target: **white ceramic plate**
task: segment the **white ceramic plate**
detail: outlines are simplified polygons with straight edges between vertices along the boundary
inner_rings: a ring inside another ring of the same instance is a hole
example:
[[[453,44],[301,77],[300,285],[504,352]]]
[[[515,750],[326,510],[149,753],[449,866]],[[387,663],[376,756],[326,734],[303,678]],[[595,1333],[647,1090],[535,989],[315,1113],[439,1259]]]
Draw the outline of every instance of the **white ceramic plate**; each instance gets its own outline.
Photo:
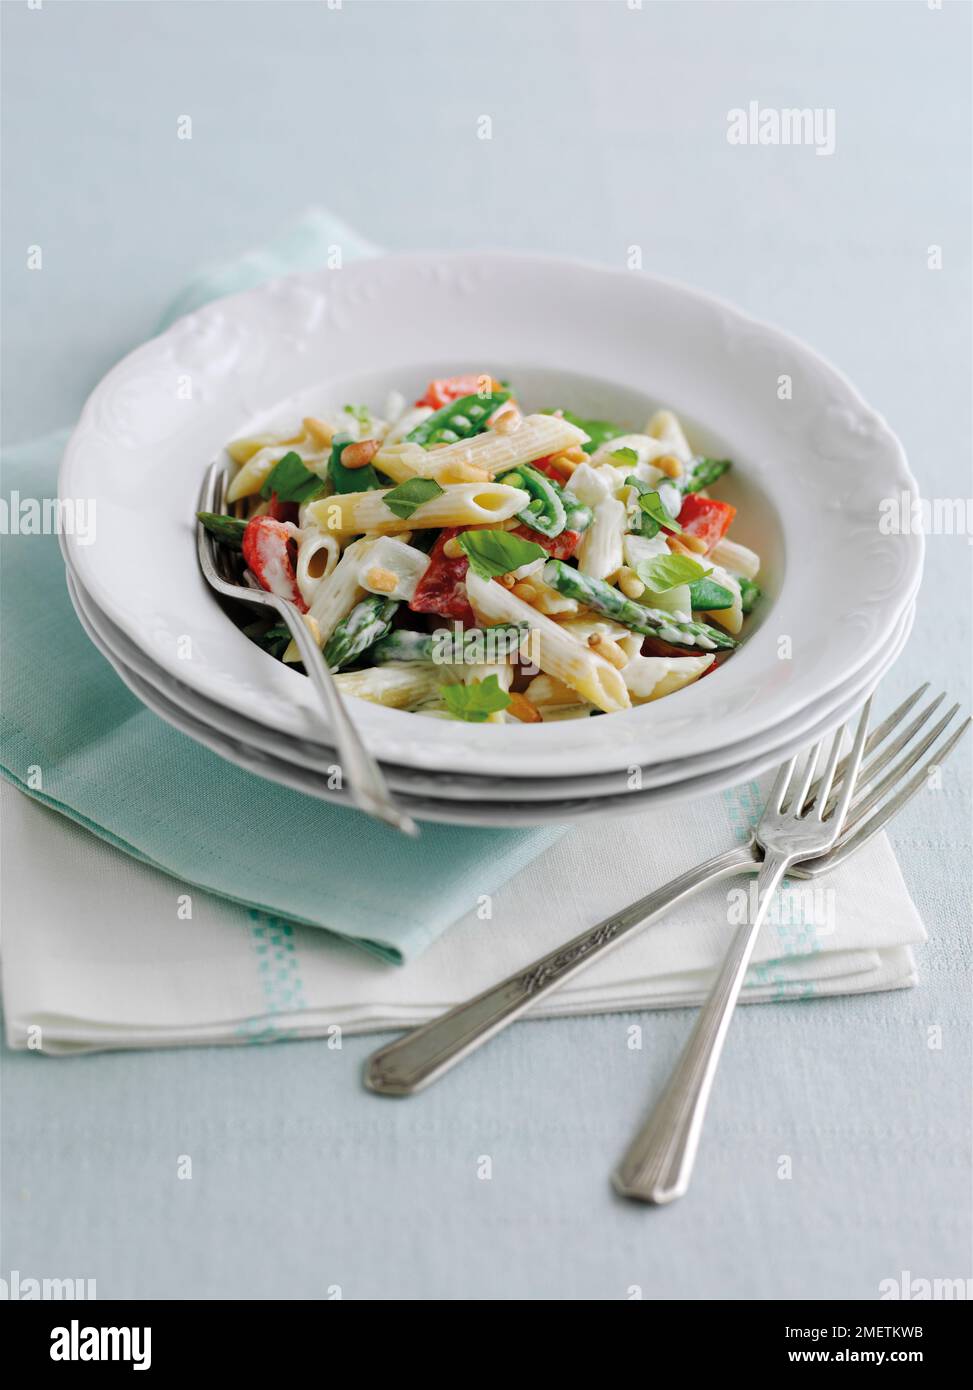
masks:
[[[371,748],[383,761],[509,778],[580,775],[697,756],[772,729],[867,667],[888,644],[917,587],[922,565],[922,536],[883,535],[878,524],[882,500],[917,490],[898,440],[842,376],[804,345],[702,293],[648,276],[540,257],[470,253],[395,256],[287,279],[207,305],[125,359],[95,388],[69,444],[59,480],[61,497],[97,499],[97,540],[88,546],[66,537],[71,564],[98,607],[156,662],[206,698],[293,737],[326,742],[312,689],[301,674],[266,659],[228,620],[196,568],[192,517],[202,472],[229,439],[352,399],[379,402],[391,386],[417,392],[434,373],[488,367],[514,380],[528,408],[561,403],[638,427],[655,405],[670,405],[685,420],[696,447],[736,461],[723,495],[740,504],[736,537],[760,550],[768,598],[744,645],[717,674],[668,699],[608,717],[538,726],[478,726],[423,719],[361,702],[355,712]],[[792,399],[777,399],[782,376],[792,383]],[[781,637],[791,642],[791,660],[777,656]],[[179,658],[189,636],[193,659]]]
[[[623,816],[688,798],[706,796],[757,777],[851,717],[859,709],[862,698],[859,694],[809,731],[805,737],[723,771],[683,781],[672,786],[614,795],[532,803],[528,801],[465,803],[397,793],[398,803],[417,819],[443,823],[491,827],[521,827],[581,821],[595,815]],[[323,777],[238,741],[195,719],[104,651],[125,683],[148,708],[179,730],[242,769],[319,799],[350,807],[347,791],[331,791]],[[101,650],[100,643],[90,628],[89,635]]]
[[[101,612],[69,572],[69,589],[80,620],[112,664],[138,676],[172,704],[184,710],[190,717],[239,742],[309,770],[326,768],[337,760],[335,749],[291,739],[211,702],[155,665]],[[696,759],[639,768],[638,788],[655,788],[720,770],[779,747],[784,740],[796,740],[858,694],[874,686],[895,661],[910,633],[915,611],[911,606],[879,661],[824,698],[820,705],[741,745]],[[383,765],[390,785],[396,791],[448,800],[552,800],[617,794],[630,788],[630,772],[547,779],[487,778],[449,774],[431,775],[397,765]]]

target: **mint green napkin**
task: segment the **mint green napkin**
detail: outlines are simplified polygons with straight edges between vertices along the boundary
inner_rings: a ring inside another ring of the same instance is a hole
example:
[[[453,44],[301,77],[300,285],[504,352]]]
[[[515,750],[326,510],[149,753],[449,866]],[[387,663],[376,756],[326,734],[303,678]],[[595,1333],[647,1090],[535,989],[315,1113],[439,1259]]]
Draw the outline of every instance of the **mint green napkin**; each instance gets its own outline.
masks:
[[[479,895],[493,892],[565,833],[559,826],[533,831],[482,830],[426,824],[415,843],[362,815],[272,784],[233,766],[164,723],[140,704],[87,639],[70,606],[57,536],[6,534],[0,543],[4,657],[0,674],[0,773],[31,796],[142,861],[171,874],[181,887],[192,885],[269,914],[327,929],[397,963],[413,958],[477,903]],[[327,213],[312,211],[278,243],[210,273],[188,286],[162,324],[212,298],[256,285],[275,275],[322,265],[337,245],[344,260],[373,250]],[[57,471],[68,434],[66,430],[4,452],[2,493],[19,493],[21,499],[55,497]],[[134,903],[133,930],[138,930],[138,903]]]

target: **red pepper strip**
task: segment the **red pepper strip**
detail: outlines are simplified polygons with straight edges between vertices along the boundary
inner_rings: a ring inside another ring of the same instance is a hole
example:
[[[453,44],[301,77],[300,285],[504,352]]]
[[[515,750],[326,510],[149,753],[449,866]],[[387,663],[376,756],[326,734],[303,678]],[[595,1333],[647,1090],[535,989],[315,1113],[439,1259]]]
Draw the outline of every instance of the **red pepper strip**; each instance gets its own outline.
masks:
[[[427,406],[437,410],[452,402],[465,396],[478,394],[484,381],[484,374],[466,374],[447,378],[434,380],[429,383],[425,395],[414,403],[417,407]],[[490,378],[489,392],[495,392],[501,389],[500,383]]]
[[[245,562],[261,586],[267,591],[292,601],[303,614],[309,610],[302,596],[296,581],[292,551],[297,552],[291,528],[286,524],[267,515],[262,515],[250,519],[244,531],[242,547]]]
[[[535,542],[547,550],[552,557],[559,560],[567,560],[574,555],[581,540],[582,532],[565,529],[556,537],[549,537],[524,525],[514,528],[512,533],[526,540]]]
[[[430,552],[430,563],[419,582],[409,606],[414,612],[430,612],[462,622],[466,626],[477,626],[477,620],[468,598],[465,581],[469,561],[465,555],[452,559],[442,554],[447,542],[468,527],[450,527],[442,530]]]
[[[267,515],[275,520],[297,524],[299,517],[299,507],[297,503],[280,501],[276,492],[272,492],[268,508]]]
[[[705,542],[707,553],[713,549],[726,533],[736,513],[736,508],[727,503],[708,498],[703,498],[692,492],[684,498],[678,519],[684,531]]]
[[[558,484],[563,487],[566,481],[564,473],[560,472],[551,462],[553,455],[533,461],[530,465],[534,469],[543,473]]]

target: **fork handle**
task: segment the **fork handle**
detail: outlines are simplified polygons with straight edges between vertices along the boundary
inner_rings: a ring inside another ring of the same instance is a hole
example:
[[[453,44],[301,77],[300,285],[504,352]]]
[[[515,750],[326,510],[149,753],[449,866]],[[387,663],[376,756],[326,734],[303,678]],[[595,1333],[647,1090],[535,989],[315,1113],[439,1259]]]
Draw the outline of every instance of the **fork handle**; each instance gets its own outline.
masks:
[[[371,1055],[366,1065],[365,1084],[376,1093],[399,1096],[414,1093],[441,1076],[527,1010],[535,1002],[614,947],[626,937],[666,912],[672,906],[712,881],[756,867],[754,852],[750,846],[739,846],[693,868],[487,990]]]
[[[759,933],[775,892],[792,861],[787,857],[768,854],[760,867],[756,891],[757,907],[752,921],[744,923],[735,934],[711,992],[705,1002],[664,1093],[627,1150],[614,1175],[614,1186],[622,1195],[655,1204],[666,1204],[685,1194],[689,1186],[711,1090],[730,1023]]]
[[[342,770],[349,783],[352,798],[361,810],[386,822],[402,832],[413,836],[417,834],[415,822],[396,805],[380,768],[365,746],[348,714],[341,695],[327,666],[321,651],[296,608],[289,601],[282,599],[280,609],[297,647],[306,671],[321,699],[335,734],[339,756],[345,765]]]

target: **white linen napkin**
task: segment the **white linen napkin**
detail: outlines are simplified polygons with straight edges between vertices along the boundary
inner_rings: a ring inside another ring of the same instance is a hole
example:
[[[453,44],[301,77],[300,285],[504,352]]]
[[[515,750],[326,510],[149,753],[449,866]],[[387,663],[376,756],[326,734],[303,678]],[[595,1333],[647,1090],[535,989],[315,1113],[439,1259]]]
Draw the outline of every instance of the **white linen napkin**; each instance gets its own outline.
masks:
[[[375,1031],[420,1023],[514,971],[694,864],[742,839],[762,803],[760,787],[751,783],[721,795],[624,818],[584,822],[449,930],[419,958],[403,966],[389,965],[314,928],[295,926],[191,889],[125,855],[6,785],[2,792],[7,864],[3,926],[3,1000],[9,1045],[57,1054],[116,1048],[252,1042]],[[832,876],[792,887],[761,934],[742,999],[753,1003],[909,987],[917,980],[911,947],[926,937],[884,834]],[[747,902],[750,876],[723,881],[691,900],[535,1005],[532,1017],[699,1004]]]

